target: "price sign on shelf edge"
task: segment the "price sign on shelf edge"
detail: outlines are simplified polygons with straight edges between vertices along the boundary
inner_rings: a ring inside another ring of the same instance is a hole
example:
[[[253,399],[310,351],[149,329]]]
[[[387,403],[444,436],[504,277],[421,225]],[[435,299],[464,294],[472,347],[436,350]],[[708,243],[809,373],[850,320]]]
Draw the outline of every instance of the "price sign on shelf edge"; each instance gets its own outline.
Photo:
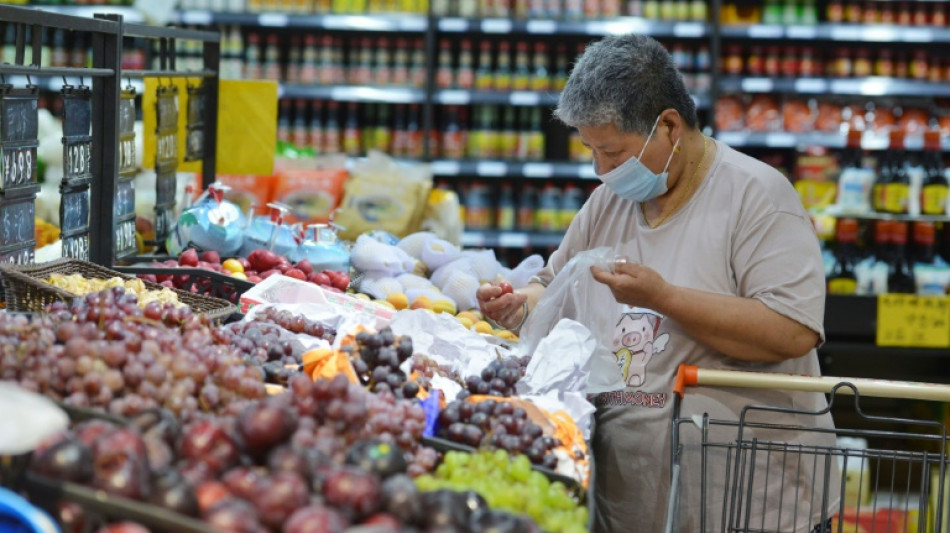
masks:
[[[950,298],[942,297],[925,297],[907,294],[885,294],[878,297],[876,344],[880,346],[929,348],[950,348]]]

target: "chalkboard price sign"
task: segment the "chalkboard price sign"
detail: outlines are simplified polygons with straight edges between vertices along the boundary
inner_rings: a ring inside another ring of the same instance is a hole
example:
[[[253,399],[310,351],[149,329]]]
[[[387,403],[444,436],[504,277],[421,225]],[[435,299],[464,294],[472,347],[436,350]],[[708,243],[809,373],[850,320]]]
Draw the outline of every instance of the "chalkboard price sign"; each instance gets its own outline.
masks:
[[[18,248],[7,251],[0,251],[0,263],[10,263],[20,265],[32,264],[34,262],[35,252],[35,241],[31,241],[29,246],[22,248]]]
[[[28,88],[26,89],[9,89],[0,94],[0,142],[10,142],[35,141],[38,135],[38,94],[36,88]]]
[[[134,216],[130,220],[117,221],[115,231],[115,239],[116,257],[121,258],[135,253],[137,248],[135,234],[135,221]]]
[[[157,136],[156,165],[161,166],[177,166],[177,156],[178,139],[176,130],[167,132],[159,132]]]
[[[120,180],[117,184],[116,197],[114,207],[114,214],[117,219],[130,214],[134,214],[134,204],[135,200],[134,185],[134,181],[124,180]]]
[[[177,187],[178,147],[178,90],[176,86],[161,87],[157,87],[156,110],[156,121],[157,125],[156,138],[156,194],[155,215],[155,242],[160,245],[164,242],[170,231],[173,223],[173,211]]]
[[[64,257],[75,258],[75,259],[88,260],[89,256],[89,237],[88,233],[82,233],[74,236],[62,238],[62,252]]]
[[[60,216],[61,228],[62,234],[70,234],[77,231],[82,231],[88,229],[89,223],[89,205],[90,201],[88,189],[84,188],[74,191],[63,191],[61,197]]]
[[[14,189],[32,185],[36,182],[36,161],[37,147],[35,142],[28,146],[12,146],[5,144],[0,149],[2,153],[0,157],[2,168],[2,193]]]
[[[68,86],[63,89],[64,114],[63,119],[63,157],[64,183],[86,182],[91,180],[91,153],[92,149],[91,132],[91,92],[87,86],[76,87]]]
[[[188,86],[188,112],[187,116],[185,161],[194,161],[203,159],[204,141],[204,125],[205,93],[204,86]]]
[[[169,233],[174,222],[174,216],[171,208],[166,206],[160,206],[156,205],[155,210],[155,230],[156,240],[158,240],[158,236],[162,235],[166,237]]]
[[[35,235],[35,221],[34,217],[35,209],[33,198],[26,198],[16,201],[0,204],[0,248],[15,245],[21,245],[34,239]]]

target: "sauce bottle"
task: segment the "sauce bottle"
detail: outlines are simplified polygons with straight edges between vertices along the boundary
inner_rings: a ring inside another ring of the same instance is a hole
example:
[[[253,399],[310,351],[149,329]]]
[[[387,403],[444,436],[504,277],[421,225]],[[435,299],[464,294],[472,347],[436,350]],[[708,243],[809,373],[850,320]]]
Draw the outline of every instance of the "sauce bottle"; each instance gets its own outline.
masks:
[[[560,229],[559,220],[561,205],[561,191],[552,183],[548,182],[544,187],[539,197],[538,206],[535,215],[535,223],[537,231],[557,231]]]
[[[852,295],[857,293],[857,279],[854,268],[857,257],[857,244],[858,224],[855,219],[843,218],[837,220],[835,236],[835,259],[832,269],[827,278],[827,294],[844,295]]]
[[[529,185],[525,185],[522,189],[517,211],[517,226],[520,231],[533,231],[536,229],[535,218],[535,214],[537,203],[537,192],[534,186]]]
[[[929,130],[924,133],[924,162],[926,174],[921,189],[921,212],[926,215],[942,215],[946,213],[946,209],[948,193],[948,182],[944,174],[941,155],[940,130]]]
[[[916,293],[916,285],[912,266],[906,254],[907,235],[908,229],[906,222],[894,221],[891,227],[891,233],[892,253],[888,267],[887,287],[888,293],[903,293],[912,294]]]
[[[496,224],[497,229],[501,231],[510,231],[515,229],[516,223],[516,211],[512,188],[511,184],[502,185],[497,205]]]
[[[483,182],[476,181],[472,183],[465,197],[465,223],[468,228],[482,230],[491,228],[492,223],[490,190]]]
[[[905,164],[904,151],[904,133],[900,131],[891,131],[889,152],[890,160],[890,179],[884,186],[884,210],[889,213],[898,214],[906,214],[908,210],[908,203],[910,180]]]

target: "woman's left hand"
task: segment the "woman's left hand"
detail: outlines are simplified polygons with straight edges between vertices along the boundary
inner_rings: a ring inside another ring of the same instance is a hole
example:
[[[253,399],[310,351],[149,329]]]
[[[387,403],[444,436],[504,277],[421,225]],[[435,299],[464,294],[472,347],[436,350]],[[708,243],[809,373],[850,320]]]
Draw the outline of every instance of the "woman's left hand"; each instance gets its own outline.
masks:
[[[643,265],[634,263],[616,263],[613,272],[597,267],[591,267],[591,272],[595,280],[608,286],[615,298],[619,303],[656,310],[664,295],[671,287],[656,271]]]

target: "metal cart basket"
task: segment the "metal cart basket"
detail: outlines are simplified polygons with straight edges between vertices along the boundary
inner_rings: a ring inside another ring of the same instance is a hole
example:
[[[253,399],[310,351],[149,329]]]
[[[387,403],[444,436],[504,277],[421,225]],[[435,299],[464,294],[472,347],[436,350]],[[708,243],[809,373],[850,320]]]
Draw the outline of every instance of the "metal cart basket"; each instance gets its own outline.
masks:
[[[947,496],[947,430],[940,421],[873,416],[861,411],[860,398],[866,396],[950,402],[950,386],[865,379],[851,379],[702,369],[684,365],[679,370],[674,390],[671,457],[671,483],[665,532],[858,533],[885,533],[940,532],[948,529],[944,508]],[[828,408],[818,411],[751,405],[744,407],[736,420],[718,420],[708,416],[681,416],[683,397],[688,386],[760,388],[828,393]],[[855,428],[838,428],[819,422],[844,395],[853,396]],[[688,492],[691,507],[684,513],[684,491]]]

